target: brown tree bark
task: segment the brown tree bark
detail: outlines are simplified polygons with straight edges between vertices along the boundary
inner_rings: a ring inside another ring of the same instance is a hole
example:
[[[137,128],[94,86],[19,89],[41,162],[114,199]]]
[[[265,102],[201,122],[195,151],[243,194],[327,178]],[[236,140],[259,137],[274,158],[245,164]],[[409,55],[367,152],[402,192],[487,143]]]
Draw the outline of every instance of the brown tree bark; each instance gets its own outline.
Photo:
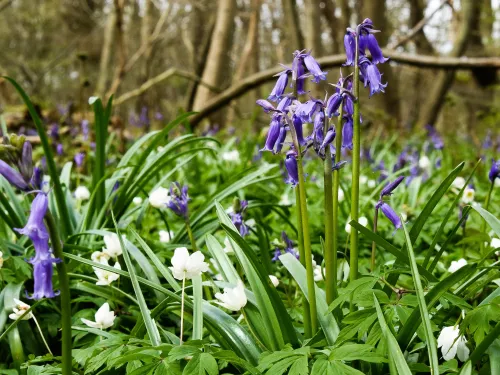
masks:
[[[283,12],[285,20],[285,34],[288,40],[287,44],[286,53],[287,55],[291,56],[292,52],[296,50],[300,50],[305,48],[304,38],[301,32],[300,23],[296,2],[295,0],[282,0]]]
[[[111,54],[112,44],[115,31],[116,21],[116,14],[112,8],[107,16],[104,32],[103,41],[101,52],[98,78],[95,91],[98,96],[103,97],[105,93],[108,78],[109,70],[109,66]]]
[[[440,71],[434,81],[435,82],[428,95],[428,99],[419,116],[418,124],[421,126],[428,124],[435,124],[447,93],[453,82],[455,75],[455,70]],[[462,20],[458,34],[453,48],[449,57],[459,57],[465,52],[476,14],[480,8],[474,5],[475,0],[461,0],[461,6],[462,8],[460,13]]]
[[[222,88],[227,80],[231,76],[228,71],[229,67],[229,61],[233,35],[234,23],[234,19],[236,8],[236,0],[219,0],[215,27],[211,42],[206,65],[201,80],[214,87]],[[194,110],[198,110],[204,106],[215,94],[210,89],[205,86],[198,86],[193,106]],[[217,117],[211,120],[222,122],[222,115]]]
[[[330,36],[331,42],[331,47],[327,52],[332,54],[340,52],[340,46],[343,45],[343,34],[339,33],[339,20],[336,18],[335,13],[336,6],[334,0],[324,0],[323,4],[322,13],[326,21]]]
[[[304,0],[305,10],[305,47],[316,59],[324,55],[321,37],[321,16],[319,0]],[[318,98],[324,95],[324,89],[323,85],[311,85],[311,94]]]

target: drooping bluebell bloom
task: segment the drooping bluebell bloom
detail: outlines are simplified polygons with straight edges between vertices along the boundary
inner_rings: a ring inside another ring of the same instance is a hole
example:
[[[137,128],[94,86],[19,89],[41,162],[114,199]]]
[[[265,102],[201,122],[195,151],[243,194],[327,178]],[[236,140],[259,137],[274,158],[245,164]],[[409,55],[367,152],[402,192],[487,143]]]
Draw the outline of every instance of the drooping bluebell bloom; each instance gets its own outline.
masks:
[[[273,151],[276,143],[279,137],[280,133],[281,123],[280,125],[281,120],[281,116],[279,115],[274,115],[270,124],[269,130],[267,136],[265,144],[265,147],[261,150],[264,151]]]
[[[184,185],[182,188],[178,182],[174,182],[170,188],[170,196],[171,198],[167,206],[170,209],[177,215],[182,217],[186,219],[188,218],[188,203],[190,199],[188,195],[188,186]]]
[[[372,58],[372,62],[375,64],[384,63],[390,59],[385,57],[384,57],[377,41],[373,33],[368,33],[370,34],[364,35],[362,37],[365,42],[363,47],[367,47],[370,52]]]
[[[2,160],[0,160],[0,174],[12,185],[21,190],[25,191],[29,190],[29,186],[27,182],[26,182],[21,174]]]
[[[338,110],[340,106],[342,103],[342,99],[343,99],[342,95],[337,92],[334,93],[334,94],[329,97],[326,103],[326,113],[329,118],[333,116],[337,116],[339,115]]]
[[[302,147],[306,142],[306,141],[303,136],[303,123],[299,116],[298,116],[294,114],[292,117],[292,121],[297,137],[298,142]]]
[[[293,242],[287,235],[285,231],[282,231],[282,240],[284,241],[285,245],[285,252],[294,255],[298,260],[299,258],[299,254],[294,247],[294,243]]]
[[[353,31],[349,29],[348,29],[345,35],[344,36],[344,46],[346,54],[347,59],[345,63],[342,65],[348,66],[352,66],[354,65],[355,55],[355,36]]]
[[[436,160],[435,164],[435,168],[438,169],[440,169],[442,164],[442,158],[440,157],[439,156]]]
[[[337,163],[333,163],[332,167],[332,171],[339,170],[343,168],[347,163],[347,161],[343,160],[345,161],[341,161]]]
[[[313,138],[314,143],[319,146],[323,143],[324,137],[325,116],[323,111],[318,111],[320,112],[317,112],[314,119]]]
[[[62,144],[60,143],[58,143],[56,147],[56,151],[59,156],[60,156],[64,154],[64,149]]]
[[[282,254],[280,249],[279,248],[275,248],[275,250],[272,258],[271,261],[275,262],[279,260],[279,256]]]
[[[81,167],[83,164],[85,157],[85,153],[81,152],[79,152],[74,156],[74,160],[77,166],[77,167]]]
[[[310,99],[304,103],[301,103],[297,108],[295,114],[300,117],[303,122],[307,122],[312,123],[315,115],[322,107],[322,102],[319,100],[314,99]]]
[[[351,116],[344,116],[344,120],[345,122],[342,129],[342,148],[346,148],[350,150],[352,150],[353,146],[353,121]]]
[[[57,123],[53,123],[50,127],[48,133],[50,138],[51,138],[54,140],[58,140],[59,138],[59,134],[60,128],[58,124]]]
[[[293,150],[291,150],[287,152],[285,160],[285,166],[287,170],[288,174],[288,178],[286,182],[291,185],[294,186],[298,184],[299,183],[298,170],[297,157],[296,159],[297,153]]]
[[[284,95],[278,104],[276,109],[284,113],[288,112],[288,108],[292,102],[292,96],[288,95]]]
[[[149,127],[150,123],[149,116],[149,111],[147,106],[143,106],[141,109],[141,112],[139,116],[139,121],[141,125],[142,126]]]
[[[84,140],[88,140],[90,132],[90,130],[89,121],[85,119],[81,121],[81,129],[83,137]]]
[[[21,229],[15,229],[20,233],[29,237],[33,241],[35,252],[35,256],[29,261],[34,267],[34,292],[32,298],[37,299],[48,298],[52,298],[57,295],[53,290],[52,286],[53,264],[62,261],[57,258],[53,258],[48,244],[49,238],[48,232],[43,220],[48,208],[48,199],[45,193],[40,192],[35,198],[32,203],[31,210],[26,226]]]
[[[294,58],[292,64],[292,78],[296,81],[297,89],[297,94],[300,95],[307,93],[304,90],[305,74],[305,70],[304,66],[303,55],[301,51],[294,51]]]
[[[280,129],[279,135],[275,145],[276,147],[275,151],[273,152],[276,154],[280,153],[283,147],[285,139],[286,139],[287,131],[285,126],[282,126]]]
[[[242,237],[248,235],[249,229],[247,225],[245,224],[243,216],[245,211],[248,206],[248,201],[244,200],[235,199],[233,206],[233,211],[229,215],[231,218],[232,222],[235,226],[239,232]]]
[[[277,75],[279,76],[274,87],[272,91],[268,97],[268,100],[278,102],[279,100],[283,95],[288,83],[288,74],[292,71],[288,69],[287,69]]]
[[[304,63],[310,74],[312,74],[314,78],[313,77],[312,82],[317,83],[318,83],[322,80],[326,80],[326,76],[327,72],[323,72],[320,67],[317,61],[309,54],[305,54],[304,58],[303,59]]]
[[[33,172],[32,148],[31,143],[26,141],[23,145],[21,156],[18,162],[18,166],[19,170],[25,181],[29,182],[32,176]]]
[[[400,217],[397,214],[387,203],[383,201],[379,201],[376,206],[376,208],[381,210],[384,215],[391,221],[397,231],[402,225]]]
[[[441,137],[437,131],[432,125],[429,124],[425,126],[425,127],[428,133],[428,135],[433,145],[436,150],[442,150],[444,146],[444,143]]]
[[[331,126],[325,135],[324,139],[321,145],[320,150],[324,150],[327,146],[331,144],[335,138],[336,134],[335,128]]]
[[[256,101],[256,104],[262,107],[265,113],[268,113],[275,110],[274,106],[268,101],[263,99],[260,99]]]
[[[384,92],[384,89],[387,85],[387,83],[383,84],[381,82],[381,75],[376,65],[371,63],[367,58],[361,58],[360,61],[360,71],[364,80],[364,84],[365,88],[369,83],[370,89],[370,96],[376,93]],[[363,63],[361,61],[363,59]]]
[[[385,187],[382,190],[380,194],[380,195],[381,200],[384,196],[388,196],[392,195],[393,191],[400,185],[403,180],[404,180],[405,176],[399,176],[398,178],[391,182],[387,183]]]
[[[43,179],[43,172],[41,168],[35,167],[34,168],[34,169],[32,177],[30,183],[32,187],[36,190],[40,190],[42,189]]]
[[[496,161],[494,160],[492,160],[492,165],[489,172],[489,178],[492,183],[494,182],[496,178],[500,178],[500,159]]]
[[[405,150],[403,150],[399,155],[396,162],[393,167],[393,172],[395,172],[401,169],[406,165],[407,159],[407,151]]]
[[[493,142],[491,129],[488,129],[484,139],[481,146],[483,150],[485,150],[490,148],[493,146]]]

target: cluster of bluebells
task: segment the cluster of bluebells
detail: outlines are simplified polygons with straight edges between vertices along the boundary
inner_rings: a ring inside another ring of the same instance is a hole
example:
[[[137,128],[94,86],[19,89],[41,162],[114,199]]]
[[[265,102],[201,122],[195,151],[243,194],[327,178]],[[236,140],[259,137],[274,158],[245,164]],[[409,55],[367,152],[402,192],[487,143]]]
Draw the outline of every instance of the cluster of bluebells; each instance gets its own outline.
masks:
[[[396,230],[402,226],[401,219],[394,210],[388,203],[384,201],[384,197],[392,195],[393,191],[399,186],[404,179],[404,176],[400,176],[395,180],[386,184],[382,190],[380,194],[380,198],[375,207],[376,209],[382,211],[383,214],[391,221],[394,226]]]
[[[336,136],[336,129],[330,122],[331,117],[338,117],[342,111],[342,149],[352,150],[354,100],[352,75],[340,78],[334,86],[335,92],[323,100],[309,96],[309,100],[303,102],[299,101],[297,96],[307,94],[305,90],[305,80],[310,77],[313,84],[327,79],[325,73],[309,51],[295,51],[291,68],[285,65],[283,71],[278,74],[278,78],[274,87],[267,100],[261,99],[256,102],[271,116],[269,129],[263,151],[270,151],[276,154],[281,153],[286,144],[287,134],[292,126],[296,135],[297,145],[291,144],[286,152],[285,165],[288,175],[286,182],[294,186],[299,182],[297,162],[298,153],[297,146],[301,147],[301,152],[305,153],[309,149],[313,149],[317,155],[324,159],[329,146],[332,159],[337,151],[332,144]],[[374,36],[372,21],[366,18],[354,31],[348,28],[345,40],[347,60],[344,65],[349,66],[354,65],[356,34],[359,33],[359,58],[358,62],[360,74],[365,86],[370,86],[370,95],[384,91],[386,84],[380,83],[381,75],[376,65],[386,61]],[[304,137],[304,124],[312,124],[312,133]],[[367,49],[371,52],[372,60],[368,59],[365,54]],[[334,165],[334,170],[339,168],[345,164]],[[294,88],[293,92],[286,92],[288,88]],[[272,102],[278,103],[273,106]]]
[[[493,185],[495,182],[496,179],[500,179],[500,159],[496,160],[492,160],[492,165],[489,172],[489,179]]]
[[[273,258],[270,260],[275,261],[279,260],[279,256],[283,253],[289,253],[296,257],[298,259],[299,259],[299,255],[298,251],[294,248],[294,244],[292,240],[288,237],[284,230],[281,235],[283,243],[281,244],[277,244],[275,249]]]
[[[248,235],[249,229],[248,225],[246,225],[244,220],[245,212],[248,206],[248,202],[245,200],[240,200],[236,198],[233,203],[232,209],[229,213],[230,218],[242,237]]]
[[[166,206],[177,215],[182,217],[186,220],[188,217],[188,203],[190,199],[188,195],[188,186],[184,185],[182,188],[178,182],[174,182],[170,188],[170,199]]]

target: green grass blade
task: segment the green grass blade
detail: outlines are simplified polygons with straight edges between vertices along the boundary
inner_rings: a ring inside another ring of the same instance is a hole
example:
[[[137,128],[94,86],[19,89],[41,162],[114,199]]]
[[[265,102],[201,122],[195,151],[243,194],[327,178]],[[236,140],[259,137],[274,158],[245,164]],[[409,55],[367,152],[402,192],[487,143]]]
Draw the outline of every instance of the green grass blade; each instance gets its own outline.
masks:
[[[423,324],[427,347],[428,349],[429,361],[431,370],[431,374],[439,374],[439,366],[436,340],[433,334],[429,314],[424,295],[423,287],[421,282],[416,260],[409,234],[402,218],[402,226],[404,233],[410,261],[410,267],[412,272],[413,280],[416,291],[417,299],[421,317]]]
[[[473,363],[475,363],[480,360],[483,355],[485,354],[488,349],[500,336],[500,321],[495,326],[490,332],[476,348],[472,353],[469,360]]]
[[[96,194],[95,207],[103,207],[105,200],[105,184],[99,184],[99,181],[105,176],[106,151],[106,147],[108,132],[107,130],[108,124],[107,120],[101,99],[97,99],[92,105],[94,112],[95,138],[95,152],[94,165],[92,171],[92,191]],[[107,110],[111,110],[109,107]]]
[[[206,240],[207,247],[211,254],[217,264],[219,270],[224,280],[232,284],[236,284],[240,279],[232,263],[222,247],[214,236],[207,233]]]
[[[193,291],[193,325],[192,340],[201,340],[203,336],[203,321],[202,298],[202,283],[201,274],[192,279]]]
[[[411,370],[410,370],[402,352],[396,340],[388,326],[378,300],[375,294],[373,296],[378,319],[383,335],[387,343],[388,349],[388,355],[389,359],[393,364],[397,370],[397,373],[393,375],[412,375]]]
[[[60,182],[59,177],[52,150],[44,127],[42,121],[38,115],[30,99],[23,89],[18,85],[16,81],[9,77],[3,77],[13,85],[20,95],[25,103],[32,118],[38,133],[46,159],[47,166],[53,186],[53,190],[57,204],[59,219],[60,217],[59,223],[62,231],[61,236],[63,240],[68,236],[72,234],[73,230],[69,214],[69,208],[66,204],[65,195]]]
[[[500,220],[488,211],[484,209],[478,205],[472,205],[472,208],[478,212],[491,228],[495,233],[499,238],[500,236]]]
[[[460,375],[472,375],[472,370],[473,368],[472,363],[469,359],[463,366],[459,374]]]
[[[323,290],[315,285],[316,291],[317,313],[317,317],[325,335],[327,341],[329,345],[334,345],[340,331],[337,323],[332,314],[328,312],[328,305],[326,302],[326,296]],[[302,264],[291,254],[287,253],[280,256],[279,258],[283,265],[290,273],[308,300],[309,298],[307,286],[306,271]]]

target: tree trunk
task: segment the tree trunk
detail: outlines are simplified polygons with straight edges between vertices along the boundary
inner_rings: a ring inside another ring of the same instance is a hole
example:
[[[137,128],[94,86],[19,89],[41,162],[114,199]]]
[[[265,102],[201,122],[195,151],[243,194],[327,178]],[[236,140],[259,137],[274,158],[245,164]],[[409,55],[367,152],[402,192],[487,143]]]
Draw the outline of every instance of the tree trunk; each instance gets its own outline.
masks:
[[[226,79],[230,77],[229,68],[229,63],[230,53],[234,28],[233,28],[236,5],[236,0],[219,0],[215,28],[211,42],[206,64],[201,80],[209,85],[222,89]],[[205,86],[198,86],[193,106],[194,110],[200,109],[213,97],[215,93]],[[223,115],[221,115],[216,118],[212,118],[212,120],[222,122]]]
[[[423,108],[418,123],[421,126],[428,124],[434,124],[436,121],[443,104],[446,95],[453,82],[455,75],[455,70],[440,71],[434,81],[434,85],[430,90],[426,104]],[[460,30],[458,34],[453,48],[450,54],[451,57],[459,57],[465,52],[471,32],[473,21],[476,16],[476,13],[480,8],[474,5],[475,0],[461,0],[462,11],[460,12],[462,20]]]
[[[321,17],[319,0],[307,0],[304,2],[305,8],[305,18],[306,22],[305,27],[305,47],[316,59],[324,55],[322,46],[321,35]],[[322,84],[310,85],[312,95],[317,98],[324,96],[324,88]]]
[[[285,21],[285,32],[288,39],[286,55],[291,57],[293,51],[303,49],[305,45],[303,36],[301,32],[300,26],[300,22],[297,9],[296,0],[282,0],[283,10]]]
[[[103,43],[101,51],[99,70],[99,74],[95,90],[96,94],[102,98],[104,96],[107,84],[109,71],[109,65],[114,34],[115,32],[116,18],[116,14],[114,9],[110,9],[109,13],[108,13],[104,31]]]
[[[141,35],[141,45],[146,45],[143,57],[143,62],[142,64],[138,82],[138,87],[149,79],[150,73],[150,67],[152,52],[152,46],[149,40],[151,32],[151,7],[152,3],[149,1],[144,2],[144,12],[141,24],[140,37]],[[143,107],[147,107],[146,115],[148,119],[145,125],[145,130],[147,133],[150,129],[150,113],[152,109],[148,104],[148,93],[144,92],[139,97],[137,101],[136,109],[139,114]]]
[[[322,9],[322,13],[326,21],[330,35],[331,41],[331,49],[327,49],[327,53],[331,54],[335,54],[340,52],[339,46],[343,44],[343,33],[342,35],[342,39],[339,37],[341,36],[338,31],[338,27],[339,20],[335,15],[335,4],[333,0],[324,0],[324,6]]]

